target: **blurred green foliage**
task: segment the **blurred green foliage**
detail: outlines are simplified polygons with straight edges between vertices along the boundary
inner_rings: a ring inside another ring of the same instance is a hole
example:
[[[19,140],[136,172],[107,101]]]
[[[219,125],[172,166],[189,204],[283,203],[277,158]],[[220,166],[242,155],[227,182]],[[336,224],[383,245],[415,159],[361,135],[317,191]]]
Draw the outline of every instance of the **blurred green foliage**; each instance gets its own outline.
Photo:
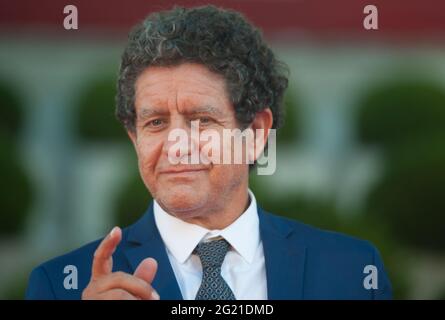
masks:
[[[30,180],[23,166],[16,146],[18,141],[19,129],[21,129],[23,117],[22,103],[19,96],[12,86],[0,81],[0,175],[4,188],[0,194],[1,211],[0,218],[0,236],[18,235],[24,227],[32,199],[32,190]]]
[[[2,211],[0,215],[0,233],[2,236],[19,234],[22,230],[26,221],[32,198],[32,190],[29,177],[27,175],[22,165],[15,146],[11,140],[3,134],[0,134],[0,175],[5,189],[0,192],[0,200]]]
[[[23,272],[15,273],[12,279],[5,288],[1,288],[2,299],[9,300],[23,300],[25,297],[26,290],[28,283],[29,271]]]
[[[130,179],[128,179],[120,194],[117,199],[116,210],[114,214],[115,218],[115,223],[120,226],[125,227],[134,223],[144,214],[152,200],[151,196],[144,184],[137,170],[134,169]]]
[[[359,111],[357,125],[360,140],[367,144],[375,144],[387,148],[397,147],[399,144],[408,143],[413,139],[421,138],[428,140],[431,135],[441,134],[445,136],[445,89],[432,80],[425,80],[418,76],[396,78],[386,83],[380,83],[373,88],[358,101]]]
[[[443,251],[445,247],[445,205],[443,198],[443,187],[445,183],[445,90],[432,80],[425,80],[420,77],[394,78],[389,83],[381,83],[364,96],[359,107],[358,123],[358,132],[363,143],[379,146],[385,155],[385,173],[373,188],[367,201],[366,210],[368,215],[377,216],[388,223],[391,231],[398,240],[405,244],[431,250]]]
[[[284,123],[283,127],[277,130],[277,147],[295,145],[301,135],[301,128],[300,124],[301,114],[301,108],[295,92],[288,90],[285,95],[284,100]]]
[[[8,82],[0,81],[0,133],[7,135],[11,138],[16,138],[22,125],[23,117],[22,101],[18,93],[15,89],[13,85]]]
[[[445,300],[445,287],[443,287],[441,291],[439,293],[435,298],[437,300]]]
[[[431,136],[427,141],[415,140],[392,151],[384,176],[373,189],[367,201],[367,206],[369,213],[389,222],[395,237],[404,243],[426,249],[441,252],[445,251],[445,202],[444,197],[445,175],[445,136]]]
[[[126,133],[123,127],[115,117],[115,100],[117,76],[112,74],[100,74],[86,84],[83,91],[80,94],[78,104],[77,127],[82,140],[90,142],[109,142],[126,141],[127,137]]]

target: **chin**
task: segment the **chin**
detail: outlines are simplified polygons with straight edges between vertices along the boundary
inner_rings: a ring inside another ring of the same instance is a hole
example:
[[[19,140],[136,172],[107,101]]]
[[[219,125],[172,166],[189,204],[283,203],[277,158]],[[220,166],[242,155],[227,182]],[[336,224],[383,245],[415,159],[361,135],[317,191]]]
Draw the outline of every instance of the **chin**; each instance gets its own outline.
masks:
[[[174,187],[169,190],[166,190],[165,194],[159,196],[157,201],[161,203],[169,213],[173,214],[179,218],[189,218],[194,216],[202,208],[206,206],[207,202],[207,195],[200,192],[196,190],[196,188],[177,186],[179,187]]]

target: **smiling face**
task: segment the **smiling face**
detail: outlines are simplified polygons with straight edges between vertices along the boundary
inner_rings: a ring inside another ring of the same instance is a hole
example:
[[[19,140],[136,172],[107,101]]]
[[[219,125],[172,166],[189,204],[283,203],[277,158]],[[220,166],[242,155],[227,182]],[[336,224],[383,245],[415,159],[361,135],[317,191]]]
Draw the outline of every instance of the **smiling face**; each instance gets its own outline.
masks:
[[[233,106],[226,91],[224,78],[208,70],[205,66],[187,63],[172,67],[148,67],[138,78],[135,85],[135,105],[137,117],[135,132],[129,132],[137,152],[140,173],[145,184],[158,203],[168,212],[185,221],[213,227],[223,225],[230,220],[230,212],[242,213],[247,205],[248,164],[172,164],[168,157],[169,149],[177,142],[167,139],[172,129],[183,129],[190,135],[192,120],[199,120],[199,130],[212,129],[216,131],[222,136],[222,130],[238,128]],[[204,144],[192,139],[189,142],[200,151]]]

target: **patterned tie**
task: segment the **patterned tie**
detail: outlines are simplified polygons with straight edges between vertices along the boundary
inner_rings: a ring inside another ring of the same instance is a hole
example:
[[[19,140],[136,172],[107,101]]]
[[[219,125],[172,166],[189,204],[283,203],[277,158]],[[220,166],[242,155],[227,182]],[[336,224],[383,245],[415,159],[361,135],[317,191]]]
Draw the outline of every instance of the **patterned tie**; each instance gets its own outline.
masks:
[[[235,300],[235,297],[231,289],[221,275],[221,266],[224,260],[225,256],[229,249],[230,245],[225,239],[221,239],[208,242],[204,242],[197,245],[195,252],[199,257],[201,261],[203,269],[203,275],[201,285],[194,300]]]

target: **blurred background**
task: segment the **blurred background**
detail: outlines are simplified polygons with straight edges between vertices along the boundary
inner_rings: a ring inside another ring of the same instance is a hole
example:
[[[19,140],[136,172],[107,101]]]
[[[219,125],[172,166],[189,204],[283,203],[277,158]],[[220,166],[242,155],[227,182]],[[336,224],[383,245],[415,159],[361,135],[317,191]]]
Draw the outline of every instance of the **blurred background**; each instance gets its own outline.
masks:
[[[114,99],[117,70],[129,29],[152,11],[171,8],[175,4],[187,6],[210,3],[239,10],[260,28],[279,57],[287,63],[291,72],[290,86],[286,96],[286,124],[278,133],[277,170],[273,176],[251,176],[251,186],[259,202],[266,210],[323,228],[343,232],[372,242],[379,248],[393,284],[395,299],[445,299],[445,3],[441,0],[406,1],[316,0],[254,0],[198,1],[141,0],[129,1],[82,1],[66,0],[12,1],[0,0],[0,299],[22,299],[30,270],[46,260],[103,236],[114,225],[126,226],[134,222],[145,210],[151,199],[138,176],[136,157],[123,129],[114,117]],[[363,7],[373,3],[378,9],[378,30],[365,30]],[[78,8],[78,30],[65,30],[63,8],[70,3]]]

